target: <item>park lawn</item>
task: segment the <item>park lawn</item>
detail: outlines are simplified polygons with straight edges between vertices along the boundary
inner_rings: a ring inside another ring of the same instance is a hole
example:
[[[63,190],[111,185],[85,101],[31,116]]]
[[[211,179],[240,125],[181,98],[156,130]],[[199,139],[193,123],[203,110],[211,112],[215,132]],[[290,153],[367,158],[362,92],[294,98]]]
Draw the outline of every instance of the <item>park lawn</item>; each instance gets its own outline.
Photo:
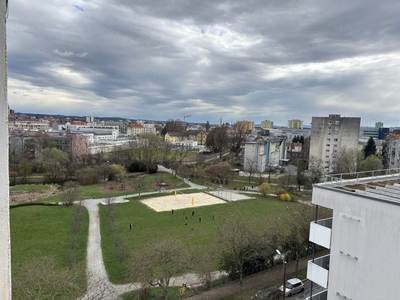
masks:
[[[117,213],[116,224],[116,233],[124,242],[129,256],[122,263],[118,263],[116,251],[113,245],[113,237],[115,233],[111,232],[109,220],[107,211],[108,207],[100,206],[100,215],[103,257],[110,281],[114,283],[126,283],[132,281],[129,275],[129,271],[131,264],[131,259],[137,253],[145,250],[148,243],[156,243],[165,237],[179,239],[190,249],[202,253],[206,253],[209,259],[209,263],[214,270],[218,270],[218,258],[219,248],[217,240],[217,233],[224,221],[234,217],[239,217],[257,224],[264,228],[273,216],[285,213],[288,206],[301,205],[293,202],[282,202],[276,198],[265,198],[255,195],[248,195],[257,199],[240,201],[223,204],[176,210],[173,215],[170,211],[164,212],[156,212],[140,202],[138,198],[132,198],[129,203],[113,205]],[[185,211],[188,216],[188,225],[185,225]],[[133,229],[129,230],[129,223],[133,223]],[[191,216],[191,211],[195,211],[195,217]],[[193,266],[193,270],[196,271],[197,266]],[[199,217],[203,219],[199,224]]]
[[[126,183],[126,189],[120,189],[116,188],[112,189],[106,188],[119,183],[115,182],[109,182],[96,184],[92,185],[82,186],[80,191],[82,191],[80,200],[96,198],[103,198],[107,197],[111,195],[115,197],[118,196],[130,195],[138,192],[130,186],[129,179]],[[159,189],[156,184],[156,179],[161,177],[163,181],[167,184],[165,187],[166,189],[171,188],[185,188],[190,186],[183,183],[180,185],[181,180],[172,175],[167,173],[160,173],[155,174],[145,175],[145,177],[147,184],[145,188],[140,193],[158,191]],[[55,195],[39,200],[42,202],[56,202],[60,201],[59,195]]]
[[[28,206],[16,207],[10,210],[11,249],[12,267],[12,276],[13,282],[17,281],[22,275],[19,267],[25,263],[46,256],[50,256],[54,258],[59,269],[68,269],[67,258],[70,253],[71,229],[73,214],[73,207],[57,206],[34,206]],[[87,210],[82,207],[83,211],[83,220],[80,233],[78,234],[76,253],[77,261],[76,270],[78,275],[77,280],[79,284],[79,294],[63,295],[66,298],[73,299],[85,292],[86,288],[86,252],[89,220]]]

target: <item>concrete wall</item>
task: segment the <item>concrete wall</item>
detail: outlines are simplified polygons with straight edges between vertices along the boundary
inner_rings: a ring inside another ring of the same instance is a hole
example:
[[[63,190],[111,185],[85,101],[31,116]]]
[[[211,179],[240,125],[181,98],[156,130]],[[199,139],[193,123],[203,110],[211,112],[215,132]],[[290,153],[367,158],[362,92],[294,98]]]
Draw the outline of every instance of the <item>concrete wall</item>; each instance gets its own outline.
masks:
[[[340,115],[329,115],[329,117],[312,117],[312,125],[310,147],[310,157],[314,156],[322,160],[324,166],[327,172],[332,172],[334,169],[334,164],[336,161],[341,149],[345,148],[349,150],[352,149],[357,149],[359,136],[360,124],[361,119],[357,117],[354,118],[340,117]]]
[[[6,83],[7,74],[6,55],[6,25],[5,21],[6,15],[6,1],[2,0],[0,4],[1,19],[0,24],[0,43],[1,47],[0,56],[0,170],[1,168],[0,177],[0,299],[5,300],[11,299],[11,272],[10,249],[10,236],[9,213],[9,192],[8,169],[8,126],[7,122],[8,118],[7,88]]]
[[[400,213],[400,205],[380,201],[375,199],[318,187],[314,186],[312,203],[333,209],[333,221],[328,290],[328,300],[338,299],[337,293],[350,299],[398,299],[398,284],[400,280],[400,261],[399,257],[400,249],[400,225],[398,221]]]

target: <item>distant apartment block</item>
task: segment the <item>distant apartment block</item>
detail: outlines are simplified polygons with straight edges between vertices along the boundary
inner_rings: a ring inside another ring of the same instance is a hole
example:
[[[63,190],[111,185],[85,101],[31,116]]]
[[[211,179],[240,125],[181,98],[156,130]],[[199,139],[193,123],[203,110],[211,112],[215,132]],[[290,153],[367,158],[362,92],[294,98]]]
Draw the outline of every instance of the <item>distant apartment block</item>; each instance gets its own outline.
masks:
[[[181,144],[181,142],[188,140],[195,141],[197,146],[198,145],[205,145],[207,137],[207,133],[205,131],[199,130],[190,130],[192,131],[178,132],[167,132],[165,136],[165,141],[166,141],[172,144]]]
[[[310,144],[310,158],[315,157],[319,159],[323,162],[326,172],[332,172],[335,168],[337,157],[341,149],[358,149],[358,144],[361,118],[357,117],[342,117],[336,114],[331,114],[327,117],[312,117],[311,137]]]
[[[303,129],[303,121],[301,120],[295,119],[291,119],[293,120],[288,120],[288,125],[287,127],[291,129]]]
[[[24,131],[47,131],[51,129],[50,125],[48,120],[21,120],[15,119],[17,120],[9,121],[8,124],[9,132],[17,130]]]
[[[272,129],[273,127],[273,122],[268,120],[264,120],[266,121],[261,121],[261,128],[264,129]]]
[[[246,131],[250,132],[250,131],[254,130],[254,122],[250,121],[243,120],[245,121],[240,121],[236,122],[236,125],[240,128],[244,127]]]
[[[388,135],[383,144],[382,154],[382,158],[383,162],[385,168],[391,169],[396,168],[400,168],[400,130],[395,130],[389,135]]]
[[[127,130],[127,134],[131,136],[136,136],[140,135],[144,133],[144,128],[142,124],[138,123],[132,123],[128,126]]]
[[[375,124],[375,128],[380,129],[378,128],[383,128],[384,125],[383,122],[376,122]]]
[[[313,300],[399,299],[398,284],[400,280],[400,263],[399,256],[400,244],[399,239],[400,225],[399,221],[400,209],[400,175],[396,169],[396,174],[391,174],[386,171],[386,175],[361,178],[366,175],[358,174],[357,179],[341,180],[339,176],[327,182],[313,185],[312,202],[316,207],[316,216],[318,212],[318,207],[325,207],[333,210],[333,218],[317,220],[311,223],[309,238],[310,242],[330,250],[330,254],[308,261],[307,278],[326,290],[312,295]]]
[[[259,172],[263,172],[270,168],[275,167],[281,164],[282,160],[286,160],[286,150],[285,145],[286,139],[283,137],[259,137],[254,140],[246,142],[244,146],[244,157],[243,164],[244,170],[251,170]]]

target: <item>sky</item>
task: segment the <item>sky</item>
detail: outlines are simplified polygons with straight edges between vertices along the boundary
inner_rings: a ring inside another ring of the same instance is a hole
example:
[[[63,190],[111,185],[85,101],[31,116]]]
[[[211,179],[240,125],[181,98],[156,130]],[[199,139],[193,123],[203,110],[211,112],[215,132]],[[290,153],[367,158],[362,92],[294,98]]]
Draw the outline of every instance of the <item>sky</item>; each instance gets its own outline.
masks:
[[[326,116],[337,113],[347,117],[361,117],[361,126],[370,126],[381,120],[385,126],[400,126],[400,17],[400,1],[396,0],[329,0],[310,1],[306,0],[200,0],[14,0],[9,2],[9,13],[7,21],[8,75],[8,99],[10,108],[22,112],[160,120],[177,119],[195,122],[219,123],[220,118],[225,122],[233,123],[239,120],[249,120],[259,124],[263,120],[271,120],[276,125],[287,125],[287,120],[300,119],[309,125],[313,116]]]

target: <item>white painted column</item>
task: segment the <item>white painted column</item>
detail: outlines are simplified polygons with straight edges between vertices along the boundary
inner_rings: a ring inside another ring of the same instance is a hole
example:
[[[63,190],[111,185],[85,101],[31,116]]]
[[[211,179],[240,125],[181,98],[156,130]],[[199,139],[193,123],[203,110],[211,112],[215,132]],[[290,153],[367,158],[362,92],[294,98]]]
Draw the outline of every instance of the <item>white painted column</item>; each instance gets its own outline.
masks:
[[[11,270],[10,237],[9,210],[9,190],[8,167],[8,114],[7,91],[7,75],[6,52],[6,0],[1,0],[0,8],[1,17],[0,15],[0,298],[3,300],[11,300]]]

